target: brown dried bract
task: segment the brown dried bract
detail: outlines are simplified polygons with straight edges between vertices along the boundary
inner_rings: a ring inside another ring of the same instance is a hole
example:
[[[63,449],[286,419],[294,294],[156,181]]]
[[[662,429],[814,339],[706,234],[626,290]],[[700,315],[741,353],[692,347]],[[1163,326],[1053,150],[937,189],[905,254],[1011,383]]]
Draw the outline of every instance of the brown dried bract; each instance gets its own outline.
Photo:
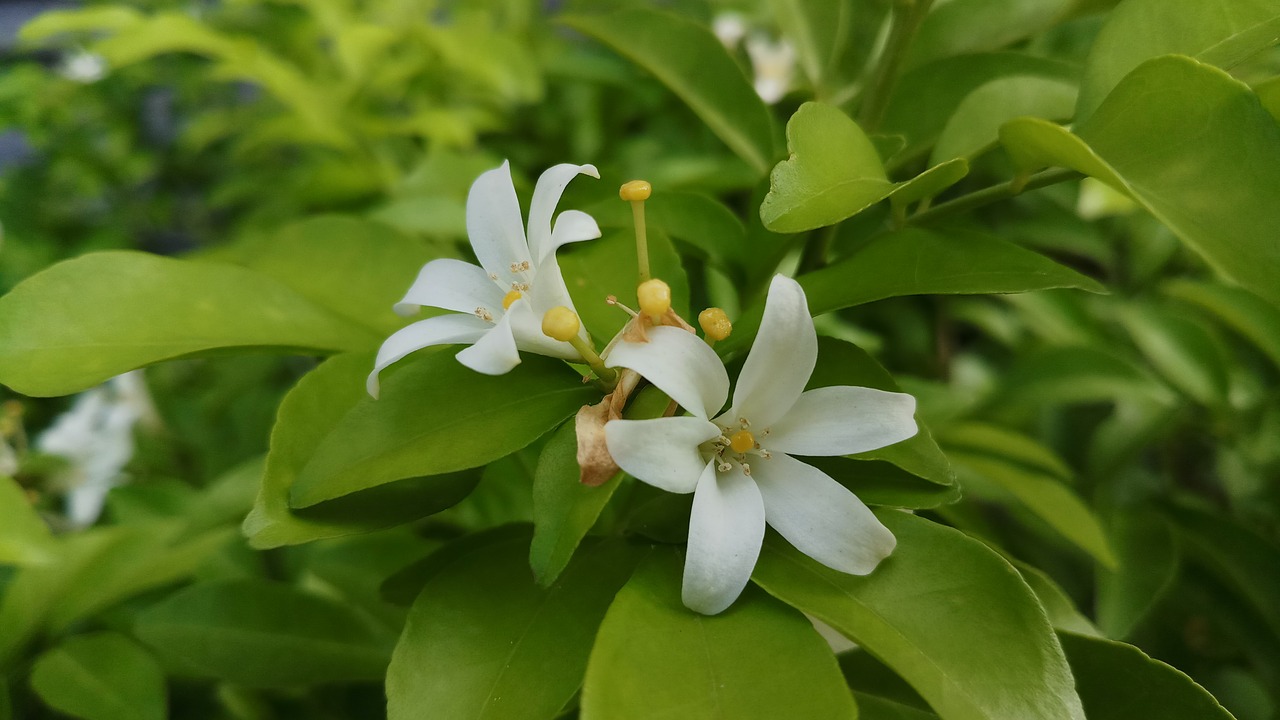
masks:
[[[605,483],[620,471],[608,450],[604,430],[605,424],[611,420],[619,419],[629,396],[639,384],[640,376],[632,370],[622,368],[616,388],[597,404],[583,406],[576,415],[575,424],[577,439],[577,459],[580,469],[580,480],[583,484],[594,487]]]

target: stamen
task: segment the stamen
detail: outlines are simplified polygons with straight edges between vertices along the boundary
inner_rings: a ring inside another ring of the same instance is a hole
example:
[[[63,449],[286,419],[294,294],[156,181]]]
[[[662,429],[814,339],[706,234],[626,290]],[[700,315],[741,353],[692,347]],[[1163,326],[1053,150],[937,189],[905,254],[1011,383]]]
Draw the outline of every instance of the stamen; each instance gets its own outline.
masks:
[[[648,182],[641,180],[633,180],[622,185],[619,192],[620,198],[630,203],[632,207],[636,236],[639,277],[640,283],[650,279],[649,255],[647,249],[647,241],[644,210],[644,201],[650,197],[652,190],[651,186]]]
[[[609,305],[618,307],[627,313],[633,318],[637,317],[639,313],[618,301],[615,295],[610,295],[606,297],[605,303]]]
[[[742,462],[741,465],[743,472],[746,476],[751,476],[752,472],[749,464],[745,462]]]
[[[732,466],[727,462],[722,460],[717,466],[718,472],[728,472]]]
[[[750,428],[750,422],[745,418],[739,417],[738,421],[740,425],[744,430]]]
[[[493,322],[493,316],[485,307],[478,307],[472,312],[479,318],[487,322]]]

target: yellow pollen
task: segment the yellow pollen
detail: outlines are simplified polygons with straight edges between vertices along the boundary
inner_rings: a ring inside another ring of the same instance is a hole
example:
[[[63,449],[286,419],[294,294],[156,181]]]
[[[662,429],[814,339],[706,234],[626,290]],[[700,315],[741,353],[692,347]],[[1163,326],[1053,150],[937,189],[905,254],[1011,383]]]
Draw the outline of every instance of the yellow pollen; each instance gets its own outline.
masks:
[[[564,306],[558,306],[548,311],[544,316],[542,323],[542,330],[544,334],[556,340],[566,342],[577,337],[580,327],[580,320],[574,311]]]
[[[510,290],[504,297],[502,303],[504,310],[509,309],[511,305],[523,296],[519,290]]]
[[[745,453],[755,447],[755,439],[753,435],[750,431],[744,429],[733,434],[730,438],[730,448],[737,453]]]
[[[620,198],[625,201],[643,201],[649,198],[651,194],[651,185],[647,181],[641,180],[634,180],[623,184],[620,188],[619,193]]]
[[[723,340],[731,334],[732,324],[724,310],[713,307],[703,310],[698,317],[699,324],[708,340],[715,341]]]
[[[671,291],[669,286],[662,280],[654,278],[640,284],[637,289],[637,294],[641,311],[656,321],[662,318],[671,307]]]

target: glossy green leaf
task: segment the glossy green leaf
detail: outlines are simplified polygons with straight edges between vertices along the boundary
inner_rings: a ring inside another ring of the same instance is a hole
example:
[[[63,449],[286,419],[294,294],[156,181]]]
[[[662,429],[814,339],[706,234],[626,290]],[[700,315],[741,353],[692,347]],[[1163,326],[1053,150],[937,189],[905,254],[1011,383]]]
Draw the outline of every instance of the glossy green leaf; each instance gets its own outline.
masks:
[[[877,151],[869,138],[856,123],[836,107],[811,101],[801,106],[787,124],[787,141],[790,157],[776,166],[770,177],[770,190],[760,208],[760,217],[768,229],[781,233],[792,233],[831,225],[854,215],[900,191],[912,192],[911,183],[893,183],[887,177]],[[924,194],[933,194],[959,180],[968,171],[966,166],[954,165],[920,182],[913,194],[922,195],[918,187],[927,188]]]
[[[1209,311],[1252,342],[1280,368],[1280,309],[1246,290],[1216,283],[1187,280],[1176,280],[1164,285],[1163,291],[1174,298],[1195,304]]]
[[[828,646],[802,615],[749,586],[731,608],[716,616],[702,616],[681,605],[681,557],[672,549],[657,549],[618,594],[600,628],[588,665],[581,703],[582,720],[621,720],[662,717],[759,719],[776,718],[856,718],[856,708]]]
[[[1032,75],[1007,77],[993,80],[977,88],[960,103],[939,136],[930,159],[931,166],[953,158],[973,158],[998,143],[1000,126],[1017,117],[1032,116],[1055,120],[1069,120],[1074,110],[1077,88],[1074,83],[1060,79]]]
[[[380,400],[364,397],[351,407],[316,446],[310,461],[300,470],[290,492],[290,504],[297,509],[404,479],[441,475],[480,466],[523,448],[587,403],[599,400],[599,392],[561,362],[525,352],[521,365],[503,376],[487,376],[465,367],[447,350],[416,355],[385,374]]]
[[[854,694],[859,712],[858,716],[860,720],[937,720],[938,716],[932,713],[899,703],[889,699],[865,693],[855,692]]]
[[[167,716],[166,690],[162,670],[151,655],[125,636],[114,633],[74,636],[40,656],[33,666],[30,682],[34,692],[50,707],[84,720],[164,720]]]
[[[380,679],[386,667],[389,649],[378,643],[356,613],[346,607],[286,585],[256,580],[209,582],[193,585],[139,613],[135,626],[136,635],[155,650],[164,661],[184,675],[213,678],[250,687],[282,687],[344,681]]]
[[[1228,69],[1280,40],[1280,5],[1274,0],[1216,0],[1210,3],[1199,0],[1127,0],[1111,12],[1093,44],[1082,79],[1077,118],[1082,120],[1091,116],[1128,73],[1149,59],[1168,54],[1192,55],[1204,62]]]
[[[61,395],[82,390],[128,370],[164,360],[215,350],[271,348],[319,353],[371,347],[378,337],[324,310],[276,281],[248,270],[227,265],[170,259],[133,251],[93,253],[63,262],[27,279],[0,300],[0,381],[22,394],[41,396]]]
[[[939,5],[925,18],[912,44],[909,62],[912,66],[933,60],[957,55],[1001,49],[1051,27],[1066,17],[1079,0],[954,0]]]
[[[727,146],[761,174],[765,173],[775,156],[773,122],[770,114],[739,67],[718,40],[706,27],[672,14],[642,7],[635,7],[603,15],[562,17],[566,24],[599,40],[651,73],[687,104]]]
[[[673,239],[689,244],[705,253],[711,261],[725,267],[739,267],[750,264],[753,259],[745,246],[747,240],[744,226],[735,213],[713,197],[690,192],[664,191],[654,194],[646,204],[647,222]],[[627,227],[631,222],[628,207]]]
[[[1274,242],[1273,228],[1280,226],[1280,205],[1271,201],[1274,188],[1280,187],[1280,128],[1247,87],[1219,70],[1186,57],[1169,56],[1146,62],[1125,78],[1091,117],[1077,125],[1075,133],[1039,119],[1018,119],[1002,127],[1001,141],[1025,171],[1048,165],[1062,165],[1093,176],[1130,195],[1224,275],[1274,303],[1280,303],[1280,285],[1273,281],[1280,270],[1280,245]]]
[[[635,290],[638,283],[637,266],[637,251],[634,232],[629,230],[610,232],[597,240],[568,247],[559,255],[559,263],[575,307],[588,331],[602,345],[615,335],[631,318],[622,310],[605,302],[611,294],[628,307],[638,307]],[[672,292],[672,305],[679,314],[688,315],[689,283],[680,259],[669,238],[659,232],[652,230],[646,234],[652,274],[668,283]]]
[[[314,303],[355,324],[369,328],[377,334],[388,335],[407,322],[391,310],[412,284],[420,267],[433,256],[423,243],[380,223],[344,216],[332,215],[309,218],[289,225],[242,251],[243,264],[288,286]]]
[[[1068,632],[1059,632],[1059,639],[1071,665],[1080,697],[1090,720],[1131,720],[1135,718],[1159,718],[1163,720],[1233,720],[1232,714],[1223,708],[1213,696],[1178,669],[1150,657],[1134,646],[1098,637],[1088,637]]]
[[[54,558],[53,540],[49,528],[37,513],[21,487],[12,479],[0,475],[0,565],[10,564],[21,565],[48,562]]]
[[[1096,614],[1098,624],[1108,637],[1123,639],[1130,636],[1174,583],[1179,569],[1180,555],[1168,522],[1154,512],[1131,509],[1112,513],[1107,522],[1108,536],[1119,561],[1119,567],[1113,571],[1099,570],[1097,577]]]
[[[871,574],[862,578],[829,570],[776,539],[767,540],[753,578],[774,596],[834,627],[887,664],[920,693],[941,716],[950,720],[1018,720],[1084,718],[1084,713],[1074,690],[1071,673],[1043,610],[1017,572],[983,544],[951,529],[895,510],[876,513],[897,538],[897,550]]]
[[[427,716],[446,718],[554,718],[579,689],[596,631],[611,601],[632,570],[639,550],[617,542],[601,543],[581,552],[559,580],[546,590],[538,587],[528,575],[527,560],[528,531],[470,542],[470,552],[450,553],[427,582],[412,610],[387,673],[388,718],[398,720]]]
[[[1046,573],[1026,563],[1014,560],[1012,563],[1027,584],[1035,594],[1055,630],[1072,632],[1080,635],[1100,637],[1101,633],[1088,618],[1083,615],[1063,589]]]
[[[1169,383],[1200,403],[1211,406],[1222,407],[1226,405],[1230,381],[1228,373],[1229,358],[1217,338],[1204,326],[1169,309],[1153,304],[1134,304],[1120,308],[1118,315],[1132,339],[1146,358]]]

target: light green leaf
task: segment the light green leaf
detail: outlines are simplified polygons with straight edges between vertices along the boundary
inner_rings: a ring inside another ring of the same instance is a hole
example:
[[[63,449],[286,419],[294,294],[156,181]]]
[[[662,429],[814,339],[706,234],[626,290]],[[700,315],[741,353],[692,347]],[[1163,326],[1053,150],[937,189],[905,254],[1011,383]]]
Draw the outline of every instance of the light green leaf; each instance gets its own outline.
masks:
[[[215,350],[272,348],[317,353],[366,348],[377,342],[376,336],[333,315],[268,277],[234,266],[165,258],[134,251],[115,251],[90,254],[59,263],[25,280],[0,300],[0,381],[23,394],[39,396],[61,395],[83,390],[121,373],[159,361]]]
[[[39,656],[33,667],[30,681],[33,689],[47,705],[64,713],[86,720],[163,720],[167,715],[166,689],[161,668],[150,654],[123,635],[112,633],[75,636]]]
[[[1168,54],[1192,55],[1204,62],[1228,69],[1280,39],[1280,3],[1270,0],[1126,0],[1111,12],[1093,44],[1084,70],[1077,113],[1077,120],[1089,118],[1103,103],[1108,94],[1134,69],[1149,59]],[[1152,128],[1153,137],[1160,137],[1159,132]]]
[[[984,545],[952,529],[897,511],[881,511],[876,514],[897,537],[897,550],[870,575],[861,578],[828,569],[774,538],[767,541],[752,578],[772,594],[835,628],[886,663],[922,695],[941,716],[950,720],[1059,720],[1084,717],[1065,658],[1040,604],[1014,569]]]
[[[787,141],[790,157],[776,166],[770,177],[770,190],[760,207],[760,216],[766,227],[774,232],[791,233],[832,225],[854,215],[900,191],[912,192],[913,197],[936,193],[963,177],[968,168],[962,162],[932,175],[922,175],[918,186],[912,191],[910,183],[894,183],[888,180],[878,153],[870,139],[856,123],[835,106],[810,101],[799,108],[787,124]]]
[[[933,165],[954,158],[974,158],[998,143],[1000,127],[1010,120],[1023,116],[1032,116],[1055,120],[1069,120],[1074,110],[1077,88],[1074,83],[1056,78],[1031,75],[1006,77],[994,80],[979,87],[967,96],[956,109],[938,138],[929,162]]]
[[[716,616],[702,616],[681,605],[681,557],[670,548],[657,549],[618,594],[600,628],[588,665],[581,703],[582,720],[621,720],[665,717],[758,719],[785,718],[855,718],[858,714],[829,647],[802,615],[749,586],[731,608]]]
[[[1024,562],[1013,560],[1013,564],[1027,584],[1034,592],[1055,630],[1066,631],[1093,637],[1102,637],[1101,633],[1088,618],[1083,615],[1063,589],[1046,573]]]
[[[608,232],[598,240],[569,247],[560,253],[559,263],[575,307],[588,331],[603,345],[620,330],[630,318],[620,308],[606,304],[606,298],[612,295],[625,305],[634,308],[638,306],[635,290],[638,283],[636,242],[633,230]],[[672,304],[678,313],[688,316],[689,284],[679,256],[668,237],[657,231],[651,230],[646,234],[652,274],[668,283],[672,292]]]
[[[10,564],[19,565],[46,563],[54,558],[53,540],[49,528],[34,509],[21,487],[12,479],[0,475],[0,565]]]
[[[912,44],[908,62],[914,66],[933,60],[969,53],[997,50],[1046,30],[1064,19],[1079,0],[953,0],[944,4],[939,4],[926,18],[919,29]]]
[[[1167,521],[1151,512],[1132,509],[1114,512],[1108,519],[1108,536],[1119,560],[1119,567],[1113,571],[1099,570],[1097,577],[1096,614],[1098,623],[1108,637],[1123,639],[1130,636],[1174,583],[1180,566],[1179,552]]]
[[[945,445],[973,454],[997,458],[1004,462],[1023,466],[1066,482],[1073,481],[1073,471],[1054,451],[1030,437],[1003,427],[977,422],[966,422],[947,426],[941,437]]]
[[[1186,280],[1174,280],[1162,287],[1164,293],[1181,300],[1192,303],[1207,310],[1252,342],[1280,368],[1280,309],[1246,290],[1215,283]]]
[[[856,692],[854,694],[859,712],[859,720],[937,720],[938,716],[932,713],[899,703],[889,699],[866,693]]]
[[[37,42],[64,33],[74,33],[90,31],[119,31],[140,23],[145,17],[132,7],[111,5],[91,7],[74,10],[55,10],[41,13],[21,28],[18,38],[25,42]]]
[[[433,476],[478,467],[525,447],[585,404],[599,399],[599,392],[560,361],[525,352],[521,365],[503,376],[482,375],[462,365],[447,350],[417,354],[386,373],[380,399],[361,398],[316,446],[309,462],[300,470],[290,492],[290,505],[299,509],[400,480]]]
[[[547,589],[538,588],[528,575],[526,547],[530,535],[527,531],[469,538],[469,552],[451,552],[427,582],[411,612],[387,673],[388,717],[392,720],[406,720],[426,716],[446,718],[553,718],[571,700],[580,685],[596,631],[617,590],[626,581],[637,558],[637,550],[618,542],[598,544],[582,551],[558,581]]]
[[[1059,639],[1071,665],[1080,697],[1090,720],[1131,720],[1135,718],[1159,718],[1163,720],[1234,720],[1232,715],[1219,704],[1212,695],[1179,670],[1158,660],[1151,658],[1134,646],[1103,638],[1082,636],[1071,632],[1059,632]]]
[[[388,661],[388,649],[377,643],[358,615],[344,606],[285,585],[255,580],[203,582],[186,588],[140,613],[135,624],[136,635],[183,675],[212,678],[250,687],[283,687],[342,681],[381,679]]]
[[[1217,338],[1204,326],[1180,314],[1152,303],[1121,306],[1117,315],[1144,356],[1169,383],[1200,403],[1215,407],[1226,407],[1231,381],[1228,374],[1229,358]]]
[[[562,17],[566,24],[599,40],[654,75],[693,110],[722,141],[760,174],[764,174],[775,156],[773,119],[741,70],[718,40],[706,27],[672,14],[641,7],[634,7],[604,15]]]
[[[1094,176],[1131,196],[1195,250],[1217,271],[1274,303],[1280,303],[1280,285],[1274,281],[1280,270],[1280,244],[1274,242],[1274,228],[1280,226],[1280,204],[1272,202],[1273,189],[1280,186],[1280,128],[1247,87],[1219,70],[1185,57],[1170,56],[1148,61],[1125,78],[1091,117],[1078,125],[1074,133],[1041,120],[1015,119],[1001,129],[1001,140],[1024,171],[1047,165],[1061,165]]]

